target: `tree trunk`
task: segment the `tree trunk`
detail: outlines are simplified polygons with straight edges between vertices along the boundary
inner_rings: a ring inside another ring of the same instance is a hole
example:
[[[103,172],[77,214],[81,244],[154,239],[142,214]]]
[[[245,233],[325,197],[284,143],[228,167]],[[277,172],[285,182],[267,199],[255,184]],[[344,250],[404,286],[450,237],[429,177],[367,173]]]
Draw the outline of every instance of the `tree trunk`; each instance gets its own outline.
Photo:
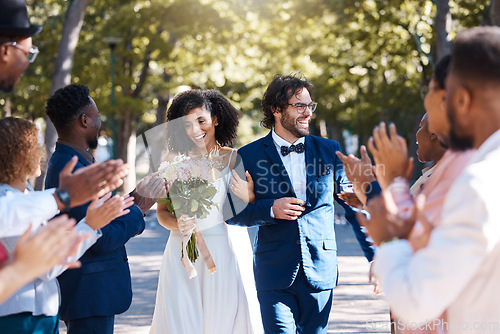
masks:
[[[91,0],[72,0],[67,11],[55,66],[55,70],[50,93],[51,95],[58,89],[70,84],[75,50],[78,42],[80,32],[83,24],[85,11]],[[57,137],[56,129],[48,117],[45,117],[46,122],[45,139],[45,143],[47,158],[50,158],[54,150]],[[39,190],[43,189],[46,172],[46,166],[43,166],[41,176],[37,178],[34,189]]]
[[[491,22],[492,25],[499,26],[500,24],[500,4],[495,0],[491,0],[489,11],[489,14]]]
[[[342,128],[338,122],[336,121],[331,121],[328,125],[330,131],[329,136],[330,134],[329,139],[332,139],[338,142],[341,146],[344,151],[345,144],[344,141],[342,134]]]
[[[167,107],[170,100],[170,94],[162,94],[158,93],[157,96],[158,101],[158,105],[156,113],[156,119],[155,126],[162,124],[166,121],[166,117]]]
[[[435,1],[437,9],[435,25],[436,35],[436,52],[435,56],[436,62],[444,56],[450,53],[451,47],[450,40],[451,20],[451,16],[449,4],[449,0],[437,0]]]
[[[130,192],[135,188],[136,182],[135,168],[136,148],[136,121],[135,114],[127,110],[119,120],[118,131],[117,156],[129,165],[130,170],[128,175],[123,179],[124,181],[122,188],[125,192]]]
[[[120,190],[121,193],[129,192],[135,188],[136,182],[136,168],[135,164],[136,158],[136,144],[137,140],[136,135],[136,116],[131,110],[125,110],[118,122],[117,147],[117,158],[119,158],[129,165],[129,174],[123,179],[124,183]],[[130,88],[122,86],[124,94],[134,98],[140,98],[140,94],[144,86],[146,80],[149,74],[149,64],[151,60],[151,52],[148,47],[145,53],[143,60],[143,66],[139,77],[139,81],[136,86],[135,90],[131,91]],[[125,74],[131,78],[133,74],[132,71],[133,65],[131,59],[127,58],[124,58],[123,62]],[[131,41],[127,41],[125,44],[125,50],[129,50],[132,48]]]

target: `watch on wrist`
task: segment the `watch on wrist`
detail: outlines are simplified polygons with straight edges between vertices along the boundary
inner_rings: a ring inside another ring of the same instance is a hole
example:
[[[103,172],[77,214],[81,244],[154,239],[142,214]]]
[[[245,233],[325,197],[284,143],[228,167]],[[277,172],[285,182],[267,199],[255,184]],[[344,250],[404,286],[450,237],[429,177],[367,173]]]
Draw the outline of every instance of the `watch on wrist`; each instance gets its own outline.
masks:
[[[366,198],[366,203],[367,203],[374,197],[379,196],[382,192],[382,190],[378,182],[379,181],[372,181],[367,187],[365,191]]]
[[[67,191],[63,189],[57,189],[55,192],[59,199],[64,205],[64,209],[61,211],[69,211],[70,207],[71,197],[68,191]]]

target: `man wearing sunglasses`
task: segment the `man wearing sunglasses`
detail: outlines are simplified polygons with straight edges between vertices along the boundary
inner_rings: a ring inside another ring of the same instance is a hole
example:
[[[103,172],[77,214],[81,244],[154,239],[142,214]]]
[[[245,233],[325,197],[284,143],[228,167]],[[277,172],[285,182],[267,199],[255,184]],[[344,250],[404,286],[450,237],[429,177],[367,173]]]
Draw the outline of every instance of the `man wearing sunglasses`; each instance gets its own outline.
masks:
[[[18,81],[21,75],[36,58],[37,54],[39,53],[38,48],[32,45],[32,37],[41,31],[43,27],[30,24],[26,11],[26,5],[24,1],[10,1],[2,0],[0,3],[0,29],[0,90],[6,92],[11,92]]]
[[[16,42],[8,42],[4,44],[8,46],[12,46],[21,50],[27,55],[29,62],[29,63],[33,63],[35,60],[39,52],[38,48],[35,46],[28,48],[20,43]]]
[[[317,105],[311,98],[312,84],[302,77],[276,75],[264,94],[262,105],[264,116],[261,124],[270,130],[268,135],[241,148],[238,152],[242,159],[244,167],[253,179],[255,200],[236,216],[227,221],[230,225],[259,226],[254,249],[254,273],[265,333],[326,333],[333,296],[333,289],[337,283],[336,244],[334,226],[334,199],[344,207],[347,219],[351,224],[368,260],[372,260],[373,252],[355,217],[353,210],[338,198],[339,192],[350,186],[345,174],[342,163],[334,153],[340,150],[340,145],[335,141],[310,135],[309,124]],[[243,207],[232,195],[233,207]]]

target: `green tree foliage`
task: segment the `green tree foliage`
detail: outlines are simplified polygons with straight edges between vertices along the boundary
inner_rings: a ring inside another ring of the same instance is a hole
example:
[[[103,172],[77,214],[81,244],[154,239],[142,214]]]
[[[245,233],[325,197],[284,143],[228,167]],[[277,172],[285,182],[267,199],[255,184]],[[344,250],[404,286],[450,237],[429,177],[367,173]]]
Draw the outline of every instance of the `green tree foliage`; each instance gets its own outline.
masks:
[[[278,1],[260,0],[241,1],[237,0],[93,0],[88,7],[75,56],[72,80],[89,86],[108,127],[115,118],[115,125],[132,122],[134,127],[119,127],[131,137],[135,128],[139,133],[154,125],[161,106],[183,86],[218,89],[229,97],[244,113],[240,144],[246,142],[259,132],[260,98],[274,74],[301,71],[316,86],[315,99],[320,103],[313,124],[317,130],[321,121],[326,122],[329,137],[341,140],[341,130],[346,129],[361,136],[361,142],[365,142],[373,126],[382,120],[395,122],[401,133],[413,142],[417,123],[424,111],[422,100],[430,77],[435,56],[436,32],[434,22],[438,0],[282,0]],[[28,0],[33,19],[43,25],[44,29],[33,41],[42,49],[39,58],[29,69],[11,97],[14,114],[33,119],[43,115],[43,108],[48,95],[67,2]],[[452,17],[451,37],[459,30],[482,23],[490,5],[487,0],[455,0],[448,3]],[[123,38],[116,48],[116,106],[111,108],[110,50],[102,38],[111,35]],[[5,104],[5,95],[1,95],[0,104]]]

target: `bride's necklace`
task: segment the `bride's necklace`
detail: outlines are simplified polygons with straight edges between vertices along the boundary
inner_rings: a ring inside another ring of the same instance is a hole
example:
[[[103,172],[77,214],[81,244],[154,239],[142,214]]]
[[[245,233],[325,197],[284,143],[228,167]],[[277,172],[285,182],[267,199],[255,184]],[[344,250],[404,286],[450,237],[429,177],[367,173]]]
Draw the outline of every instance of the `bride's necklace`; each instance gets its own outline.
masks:
[[[205,154],[202,156],[209,160],[212,166],[213,167],[218,169],[221,170],[223,166],[223,162],[221,160],[221,145],[217,143],[214,146],[208,153],[209,154]]]
[[[209,151],[208,156],[208,158],[216,158],[220,156],[221,145],[217,144]]]
[[[196,152],[192,152],[194,153],[193,156],[198,156],[204,158],[213,159],[211,158],[216,158],[220,156],[221,146],[221,145],[217,143],[208,151],[208,153]]]

